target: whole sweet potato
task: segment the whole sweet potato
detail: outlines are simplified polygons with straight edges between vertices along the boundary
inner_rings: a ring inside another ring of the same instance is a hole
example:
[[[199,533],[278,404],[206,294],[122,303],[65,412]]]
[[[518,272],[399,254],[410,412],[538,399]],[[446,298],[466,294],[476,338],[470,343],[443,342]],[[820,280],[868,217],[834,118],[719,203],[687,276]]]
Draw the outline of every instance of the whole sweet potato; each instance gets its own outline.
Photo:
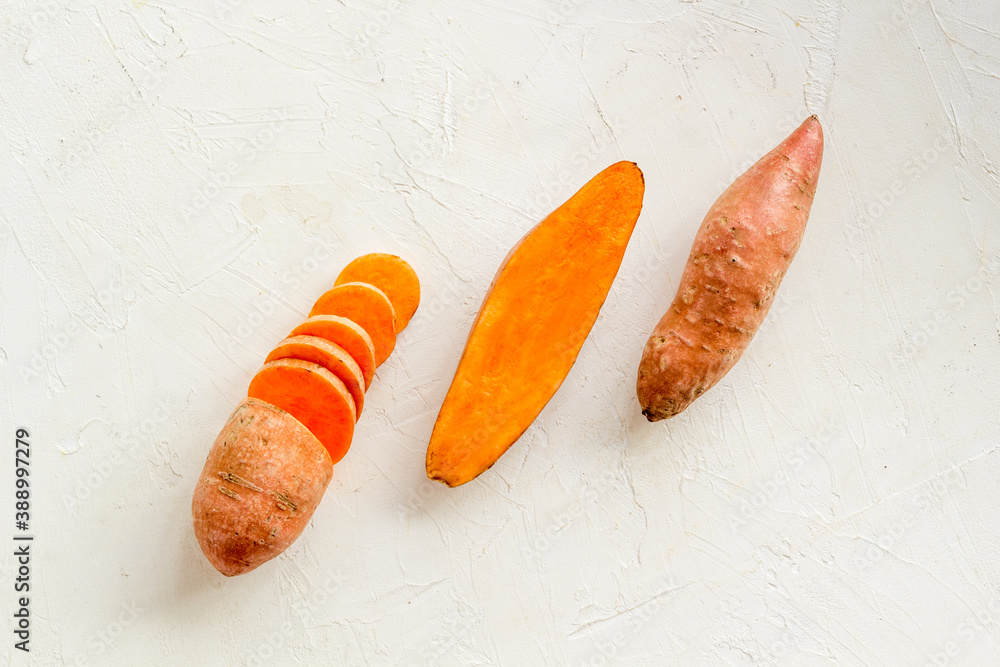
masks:
[[[714,203],[698,231],[674,301],[655,328],[645,345],[638,373],[637,394],[644,414],[650,422],[676,416],[716,383],[735,365],[764,319],[778,287],[802,239],[815,191],[823,153],[823,136],[818,117],[812,116],[775,148],[744,173]]]
[[[205,556],[223,575],[232,576],[250,571],[284,551],[302,532],[320,501],[331,479],[333,463],[327,450],[308,429],[288,413],[260,400],[247,398],[234,411],[214,443],[195,489],[192,506],[195,534]]]

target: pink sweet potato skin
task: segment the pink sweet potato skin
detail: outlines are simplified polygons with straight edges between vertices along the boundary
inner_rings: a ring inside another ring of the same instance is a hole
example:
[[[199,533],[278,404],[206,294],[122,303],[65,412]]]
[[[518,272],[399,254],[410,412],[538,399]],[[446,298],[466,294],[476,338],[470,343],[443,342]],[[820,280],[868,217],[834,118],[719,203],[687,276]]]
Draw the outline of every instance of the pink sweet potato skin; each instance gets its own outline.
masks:
[[[646,419],[656,421],[677,415],[716,383],[736,364],[767,314],[778,287],[801,242],[816,188],[823,152],[823,133],[818,117],[812,116],[775,148],[744,173],[714,203],[698,231],[674,301],[645,344],[638,373],[637,395]]]
[[[305,427],[288,413],[260,400],[247,398],[237,407],[215,441],[195,489],[192,507],[195,534],[204,554],[216,569],[227,577],[248,572],[283,552],[303,531],[330,482],[333,464],[325,448]]]

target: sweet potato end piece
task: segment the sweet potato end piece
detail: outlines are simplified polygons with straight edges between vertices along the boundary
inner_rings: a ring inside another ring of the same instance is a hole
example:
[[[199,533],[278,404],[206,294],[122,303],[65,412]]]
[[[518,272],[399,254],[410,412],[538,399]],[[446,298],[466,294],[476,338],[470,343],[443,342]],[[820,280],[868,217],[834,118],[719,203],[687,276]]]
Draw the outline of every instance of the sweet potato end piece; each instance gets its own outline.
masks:
[[[231,414],[212,447],[193,493],[192,514],[195,535],[201,549],[211,564],[226,577],[247,573],[280,554],[301,534],[319,503],[332,477],[332,462],[326,449],[304,426],[288,413],[262,401],[247,397]]]

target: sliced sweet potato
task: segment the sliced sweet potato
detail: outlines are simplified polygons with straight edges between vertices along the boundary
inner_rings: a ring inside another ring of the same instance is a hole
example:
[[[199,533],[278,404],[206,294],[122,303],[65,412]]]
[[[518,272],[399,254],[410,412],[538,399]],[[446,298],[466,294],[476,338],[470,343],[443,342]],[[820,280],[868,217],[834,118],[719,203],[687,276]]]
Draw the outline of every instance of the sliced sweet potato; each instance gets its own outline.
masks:
[[[228,577],[248,572],[283,552],[302,532],[320,501],[331,479],[333,463],[327,450],[309,430],[287,412],[257,399],[247,398],[232,413],[211,449],[193,494],[192,511],[195,535],[202,550],[213,566]]]
[[[426,467],[429,478],[454,486],[468,482],[490,467],[533,421],[565,379],[595,321],[615,277],[641,208],[644,189],[643,174],[633,162],[618,162],[600,173],[532,230],[513,249],[500,268],[475,320],[454,378],[435,423],[427,452]]]
[[[288,337],[303,335],[316,336],[327,340],[343,348],[359,366],[363,376],[366,390],[370,387],[376,369],[374,346],[366,331],[357,323],[349,319],[333,315],[314,315],[292,330]]]
[[[362,414],[364,401],[364,380],[359,366],[342,347],[320,337],[303,335],[289,337],[280,342],[266,358],[265,362],[281,359],[298,359],[319,364],[328,370],[344,383],[354,401],[358,417]]]
[[[349,449],[356,420],[356,408],[349,392],[343,382],[327,369],[316,363],[294,359],[281,359],[265,363],[251,381],[248,391],[248,397],[262,400],[288,412],[305,426],[326,448],[334,465],[340,461]]]
[[[328,291],[319,298],[310,312],[310,317],[317,315],[334,315],[347,318],[358,324],[368,333],[374,346],[376,366],[381,365],[391,353],[395,345],[395,316],[392,304],[386,294],[376,287],[366,283],[354,282],[339,285]]]
[[[392,303],[396,315],[395,332],[399,333],[407,324],[416,310],[420,300],[420,286],[418,277],[412,267],[398,256],[382,253],[371,253],[357,258],[347,265],[336,279],[335,286],[352,282],[361,282],[371,284],[383,291]]]

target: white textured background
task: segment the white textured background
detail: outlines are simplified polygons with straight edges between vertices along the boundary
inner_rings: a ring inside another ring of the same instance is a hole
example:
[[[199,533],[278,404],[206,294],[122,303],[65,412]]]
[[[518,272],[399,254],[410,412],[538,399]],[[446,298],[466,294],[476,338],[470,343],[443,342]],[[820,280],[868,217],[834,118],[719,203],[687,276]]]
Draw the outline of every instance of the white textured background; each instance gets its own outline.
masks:
[[[985,665],[1000,661],[1000,446],[998,362],[1000,7],[984,0],[723,0],[468,2],[432,0],[102,2],[14,0],[0,14],[0,388],[3,663],[46,665],[446,664]],[[412,261],[423,282],[423,306],[373,385],[353,445],[304,535],[285,555],[251,574],[227,581],[201,555],[190,528],[190,497],[209,446],[269,349],[296,324],[349,260],[369,250],[397,253]],[[523,233],[598,171],[618,159],[636,160],[646,175],[645,206],[614,288],[568,380],[522,439],[481,479],[455,490],[425,481],[425,446],[475,311],[500,260]],[[646,424],[633,397],[636,367],[648,332],[670,303],[697,225],[723,187],[813,111],[821,115],[828,145],[809,229],[769,319],[736,369],[684,414],[666,423]],[[31,660],[13,649],[13,430],[20,425],[33,434],[33,631]]]

